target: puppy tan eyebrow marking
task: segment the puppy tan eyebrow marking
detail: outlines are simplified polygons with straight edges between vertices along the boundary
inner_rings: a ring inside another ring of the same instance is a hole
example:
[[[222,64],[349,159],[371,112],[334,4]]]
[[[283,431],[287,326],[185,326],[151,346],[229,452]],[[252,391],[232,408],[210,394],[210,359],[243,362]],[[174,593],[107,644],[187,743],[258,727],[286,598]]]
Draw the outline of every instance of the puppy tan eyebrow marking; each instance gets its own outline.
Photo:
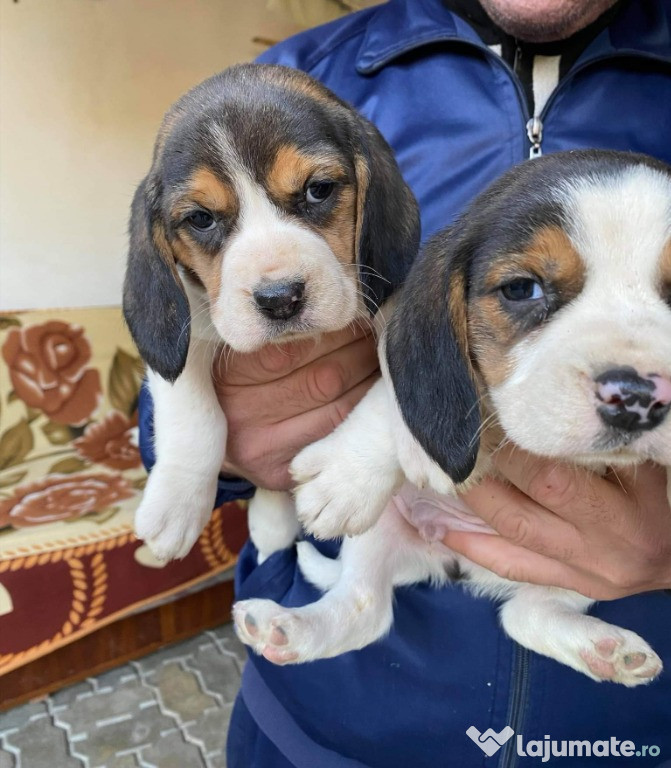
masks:
[[[210,211],[220,213],[230,217],[236,215],[239,207],[238,198],[232,186],[216,176],[213,171],[205,167],[199,167],[191,176],[182,187],[182,193],[173,206],[172,210],[173,216],[177,217],[192,210],[195,203]]]
[[[343,182],[348,178],[347,169],[339,158],[335,154],[321,153],[314,154],[302,151],[294,145],[283,145],[277,150],[275,158],[266,178],[267,187],[272,197],[280,201],[285,202],[302,189],[307,181],[312,178],[319,179],[326,179]]]
[[[505,380],[512,370],[511,349],[520,339],[520,330],[514,318],[502,308],[496,288],[517,277],[537,277],[556,293],[561,306],[580,294],[585,281],[585,265],[566,233],[558,227],[549,226],[540,229],[520,251],[512,254],[504,254],[494,258],[484,278],[485,291],[471,297],[469,304],[469,340],[478,368],[489,387],[497,386]]]
[[[568,236],[561,228],[554,226],[546,226],[541,229],[517,252],[503,254],[495,258],[487,272],[484,283],[488,290],[494,290],[507,281],[516,277],[535,276],[545,279],[562,290],[562,296],[569,300],[579,293],[585,281],[585,264]]]
[[[209,211],[232,219],[237,215],[239,207],[238,198],[230,184],[221,179],[209,168],[202,166],[194,171],[187,181],[180,185],[177,198],[171,206],[171,215],[175,223],[194,210],[194,204],[201,206]],[[222,259],[206,252],[194,239],[188,229],[178,228],[171,241],[171,247],[177,259],[205,288],[211,301],[215,301],[218,295],[221,279]]]
[[[306,221],[306,225],[323,236],[338,260],[342,263],[352,263],[355,259],[355,222],[358,214],[356,210],[356,192],[354,184],[347,184],[349,177],[345,166],[339,157],[331,154],[320,153],[316,154],[304,152],[294,145],[284,145],[277,151],[275,159],[267,177],[268,190],[271,196],[282,204],[288,205],[298,192],[302,192],[308,180],[331,180],[340,182],[334,207],[330,211],[327,221],[319,225]]]

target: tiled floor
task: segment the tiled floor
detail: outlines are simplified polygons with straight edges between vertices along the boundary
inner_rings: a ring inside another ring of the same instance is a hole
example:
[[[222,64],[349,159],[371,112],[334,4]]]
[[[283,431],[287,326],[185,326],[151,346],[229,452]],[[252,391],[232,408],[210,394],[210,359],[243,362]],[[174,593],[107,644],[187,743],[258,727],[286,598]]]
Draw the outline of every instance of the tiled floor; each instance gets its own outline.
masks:
[[[226,768],[225,743],[228,723],[246,654],[229,624],[216,629],[60,691],[46,698],[0,714],[0,768]]]

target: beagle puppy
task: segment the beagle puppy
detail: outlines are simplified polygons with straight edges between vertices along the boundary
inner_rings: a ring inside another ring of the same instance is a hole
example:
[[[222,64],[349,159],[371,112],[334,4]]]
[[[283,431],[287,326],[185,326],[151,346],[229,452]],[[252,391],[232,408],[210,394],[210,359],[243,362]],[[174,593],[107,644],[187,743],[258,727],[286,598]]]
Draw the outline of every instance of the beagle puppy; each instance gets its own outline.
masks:
[[[151,169],[138,188],[132,204],[129,256],[123,298],[125,319],[148,369],[148,382],[154,402],[156,460],[135,519],[136,532],[161,561],[186,556],[210,517],[226,446],[226,420],[215,395],[211,371],[215,355],[252,352],[265,345],[318,336],[371,316],[403,279],[419,247],[419,218],[415,200],[402,178],[389,146],[375,127],[307,74],[283,67],[248,64],[233,67],[193,88],[168,111],[157,137]],[[299,527],[287,495],[259,490],[250,509],[250,530],[262,558],[292,543]]]
[[[326,593],[317,603],[299,608],[285,608],[268,601],[252,600],[237,604],[235,618],[239,637],[274,663],[296,663],[360,648],[386,634],[392,623],[393,587],[428,580],[441,585],[459,575],[473,592],[501,600],[501,626],[515,641],[593,678],[634,686],[650,682],[661,672],[661,659],[639,635],[585,614],[593,601],[575,592],[507,581],[446,548],[441,541],[447,529],[490,530],[459,501],[455,493],[491,473],[490,455],[505,442],[532,453],[600,471],[652,461],[671,466],[671,167],[642,155],[592,150],[549,155],[514,168],[480,195],[453,227],[436,236],[424,248],[399,295],[380,345],[384,377],[331,436],[303,450],[293,462],[299,517],[318,538],[346,534],[338,561],[324,558],[307,541],[299,544],[299,562],[307,578]]]

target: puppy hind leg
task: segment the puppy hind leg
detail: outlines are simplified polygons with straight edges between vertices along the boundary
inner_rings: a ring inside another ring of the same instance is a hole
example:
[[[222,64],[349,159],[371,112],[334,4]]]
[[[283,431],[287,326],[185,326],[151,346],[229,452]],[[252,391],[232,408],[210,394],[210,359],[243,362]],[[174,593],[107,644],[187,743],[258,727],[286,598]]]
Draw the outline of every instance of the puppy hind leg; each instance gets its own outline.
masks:
[[[275,552],[292,546],[300,531],[300,527],[296,515],[294,503],[291,497],[288,493],[258,488],[248,506],[248,524],[250,537],[258,552],[258,561],[259,565]]]
[[[386,633],[391,625],[393,617],[391,587],[388,594],[376,594],[347,585],[327,592],[318,602],[299,608],[286,608],[268,600],[248,600],[235,604],[233,612],[236,630],[239,638],[268,660],[279,665],[304,662],[331,657],[362,648],[378,639]]]
[[[240,639],[266,658],[276,664],[300,663],[322,658],[327,658],[362,648],[383,636],[390,628],[393,618],[393,587],[396,570],[407,570],[398,556],[389,557],[394,540],[386,532],[378,530],[383,519],[373,529],[359,537],[344,539],[340,557],[341,575],[335,585],[316,602],[299,608],[287,608],[268,600],[253,599],[237,603],[234,607],[234,618],[236,630]]]
[[[334,559],[322,555],[317,548],[307,541],[297,542],[297,553],[298,565],[305,579],[323,592],[333,588],[338,581],[342,573],[342,566],[340,558]]]
[[[502,607],[500,612],[502,625],[508,635],[525,647],[563,663],[597,681],[607,680],[631,687],[649,683],[662,671],[661,659],[644,640],[634,632],[607,623],[584,613],[593,601],[577,593],[564,590],[523,584]]]

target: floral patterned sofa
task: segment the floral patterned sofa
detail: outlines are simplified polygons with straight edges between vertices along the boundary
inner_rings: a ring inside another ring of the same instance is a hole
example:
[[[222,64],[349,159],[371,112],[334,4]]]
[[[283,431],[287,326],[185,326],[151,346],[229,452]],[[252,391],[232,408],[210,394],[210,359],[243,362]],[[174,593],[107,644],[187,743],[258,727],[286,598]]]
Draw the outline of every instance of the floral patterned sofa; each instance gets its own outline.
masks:
[[[0,706],[42,691],[116,663],[113,630],[105,644],[104,658],[96,658],[92,643],[70,656],[60,679],[53,669],[44,677],[39,670],[39,660],[123,620],[134,620],[136,629],[125,629],[123,635],[131,638],[117,655],[126,659],[146,650],[147,643],[133,647],[133,636],[141,637],[151,625],[151,610],[161,610],[161,628],[151,647],[227,619],[230,606],[230,585],[222,586],[222,575],[229,574],[246,534],[244,502],[229,503],[216,510],[196,546],[185,559],[163,565],[133,536],[132,521],[146,478],[137,447],[137,404],[143,368],[123,322],[119,307],[0,314]],[[198,595],[203,587],[216,590],[208,608]],[[179,612],[180,599],[201,601]]]

